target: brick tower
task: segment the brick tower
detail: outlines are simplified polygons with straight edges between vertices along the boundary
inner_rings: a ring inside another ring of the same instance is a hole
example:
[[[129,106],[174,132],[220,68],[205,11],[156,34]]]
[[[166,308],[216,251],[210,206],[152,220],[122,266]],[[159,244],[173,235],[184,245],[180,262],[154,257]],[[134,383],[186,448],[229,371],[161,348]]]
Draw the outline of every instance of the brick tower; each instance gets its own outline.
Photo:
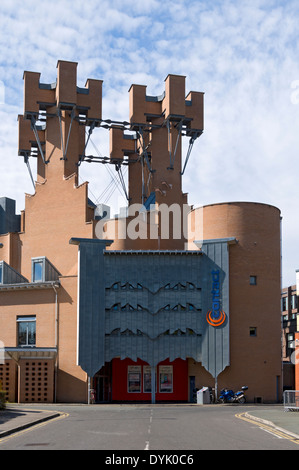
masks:
[[[127,239],[125,243],[112,245],[112,248],[134,248],[151,249],[184,249],[186,238],[186,214],[188,210],[187,194],[182,192],[182,177],[190,155],[194,141],[202,134],[204,125],[203,120],[203,92],[190,92],[185,98],[185,76],[168,75],[165,81],[165,90],[161,96],[147,96],[146,91],[146,86],[132,85],[129,91],[130,107],[129,130],[134,132],[129,133],[122,127],[115,127],[110,130],[110,159],[119,169],[127,156],[129,160],[128,183],[128,196],[129,206],[141,204],[146,210],[143,219],[147,233],[143,243]],[[182,156],[182,136],[189,137],[189,146],[184,162]],[[162,206],[166,209],[167,215],[171,217],[166,222],[165,230],[163,233]],[[119,222],[109,222],[108,227],[108,233],[114,233],[112,237],[115,241],[115,223],[119,225]],[[149,235],[149,226],[153,224],[154,219],[156,226],[156,237]],[[150,211],[154,207],[156,211],[155,218],[149,221]],[[126,225],[130,220],[130,216],[137,216],[134,209],[129,215]]]

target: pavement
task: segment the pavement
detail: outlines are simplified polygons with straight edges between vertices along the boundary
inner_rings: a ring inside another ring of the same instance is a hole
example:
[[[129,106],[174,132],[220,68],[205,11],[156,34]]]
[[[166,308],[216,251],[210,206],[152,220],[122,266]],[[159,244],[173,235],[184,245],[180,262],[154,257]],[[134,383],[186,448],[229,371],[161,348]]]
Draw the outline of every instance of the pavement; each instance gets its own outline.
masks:
[[[242,415],[250,419],[268,426],[279,431],[281,431],[293,438],[294,440],[299,439],[299,410],[291,410],[285,409],[283,405],[272,405],[257,407],[249,404],[247,411]]]
[[[33,426],[44,422],[52,419],[60,417],[63,413],[53,410],[49,409],[49,410],[44,409],[26,408],[26,405],[8,405],[5,410],[0,410],[0,440],[5,437],[9,435],[23,430]]]
[[[190,405],[194,406],[235,406],[236,414],[242,415],[243,417],[271,427],[274,429],[279,430],[289,435],[294,439],[299,439],[299,411],[286,411],[283,405],[249,405],[240,407],[237,405]],[[55,410],[54,405],[48,408],[41,405],[40,409],[33,407],[26,408],[26,405],[18,404],[8,404],[6,409],[0,411],[0,443],[2,438],[9,435],[39,424],[65,415],[65,413],[60,411]]]

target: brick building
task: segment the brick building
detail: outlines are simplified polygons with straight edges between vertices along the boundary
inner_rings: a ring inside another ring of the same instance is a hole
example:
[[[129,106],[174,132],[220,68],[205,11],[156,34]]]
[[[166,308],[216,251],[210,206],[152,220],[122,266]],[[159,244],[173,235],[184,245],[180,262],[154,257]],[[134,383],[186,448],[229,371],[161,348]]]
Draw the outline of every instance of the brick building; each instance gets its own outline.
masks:
[[[299,305],[298,301],[299,293],[299,269],[296,272],[296,284],[282,289],[281,300],[282,322],[282,347],[283,369],[283,390],[299,390],[299,320]]]
[[[191,92],[185,96],[185,77],[170,74],[165,81],[165,90],[161,96],[148,96],[144,85],[132,85],[129,91],[130,105],[129,122],[119,123],[102,119],[102,80],[88,80],[84,89],[77,86],[77,63],[58,61],[56,84],[40,84],[40,73],[24,72],[24,114],[19,117],[19,154],[30,169],[30,159],[37,158],[37,176],[33,178],[34,194],[25,196],[25,209],[20,216],[15,213],[14,202],[4,198],[0,199],[0,334],[2,357],[0,368],[0,379],[10,401],[29,402],[89,402],[92,397],[96,402],[119,401],[190,401],[195,387],[212,386],[218,391],[225,386],[235,389],[247,384],[249,401],[274,402],[281,399],[282,387],[281,363],[280,278],[280,210],[267,204],[236,202],[209,205],[195,209],[188,206],[187,195],[182,190],[182,180],[193,144],[203,131],[203,92]],[[101,211],[88,197],[88,183],[77,184],[80,165],[89,160],[113,165],[123,183],[122,167],[128,165],[128,189],[124,186],[128,202],[127,217],[103,218]],[[108,128],[110,140],[110,155],[108,159],[85,155],[86,145],[90,136],[99,126]],[[184,160],[181,140],[189,137],[189,147]]]
[[[295,363],[294,359],[295,349],[295,335],[298,330],[298,302],[297,289],[296,284],[282,289],[281,301],[282,319],[282,349],[283,371],[283,388],[286,390],[295,390]]]

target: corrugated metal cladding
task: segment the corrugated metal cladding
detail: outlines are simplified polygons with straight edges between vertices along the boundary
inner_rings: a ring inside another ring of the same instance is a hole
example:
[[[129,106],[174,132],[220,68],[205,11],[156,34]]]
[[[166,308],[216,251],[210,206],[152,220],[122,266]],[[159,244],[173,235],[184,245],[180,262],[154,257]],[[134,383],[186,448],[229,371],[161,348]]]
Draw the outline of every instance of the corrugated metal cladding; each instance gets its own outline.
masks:
[[[4,261],[0,261],[0,271],[3,275],[0,275],[0,283],[5,284],[12,284],[25,283],[29,281],[5,262]]]
[[[136,361],[138,357],[153,366],[168,358],[172,361],[177,358],[185,359],[189,357],[200,363],[215,377],[229,364],[229,284],[228,245],[226,241],[215,241],[203,245],[202,251],[190,252],[152,251],[125,252],[105,251],[105,242],[98,240],[78,239],[80,267],[79,271],[78,354],[78,364],[92,377],[105,363],[110,361],[115,357],[130,358]],[[206,314],[212,307],[212,273],[215,269],[220,271],[220,289],[221,307],[225,312],[227,317],[225,323],[219,327],[210,326],[206,319]]]

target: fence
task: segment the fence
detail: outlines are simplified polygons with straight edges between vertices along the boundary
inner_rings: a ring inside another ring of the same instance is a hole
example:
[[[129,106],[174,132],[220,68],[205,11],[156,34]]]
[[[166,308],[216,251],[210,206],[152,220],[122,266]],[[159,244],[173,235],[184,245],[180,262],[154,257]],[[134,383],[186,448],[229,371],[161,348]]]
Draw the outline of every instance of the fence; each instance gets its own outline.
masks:
[[[299,391],[289,390],[285,391],[284,391],[283,395],[284,407],[285,411],[290,411],[299,410]]]

